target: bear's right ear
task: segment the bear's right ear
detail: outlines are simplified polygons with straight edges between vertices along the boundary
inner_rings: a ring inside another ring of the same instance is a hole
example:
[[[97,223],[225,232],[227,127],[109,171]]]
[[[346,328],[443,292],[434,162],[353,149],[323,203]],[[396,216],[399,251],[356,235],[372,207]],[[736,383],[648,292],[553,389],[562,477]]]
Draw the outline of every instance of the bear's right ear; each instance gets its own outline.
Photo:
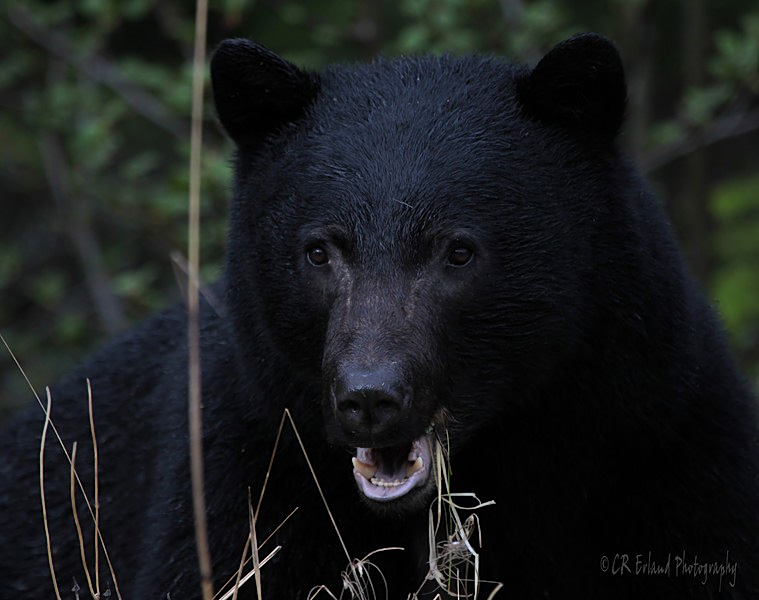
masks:
[[[319,91],[319,82],[316,75],[304,72],[261,45],[244,39],[229,39],[221,43],[215,51],[211,60],[211,76],[214,100],[219,119],[225,130],[238,146],[253,146],[283,125],[300,117]]]
[[[574,36],[560,43],[547,53],[530,73],[517,82],[517,89],[521,103],[532,117],[542,121],[552,122],[609,139],[616,137],[623,122],[627,95],[624,71],[618,51],[609,40],[599,34],[587,33]]]

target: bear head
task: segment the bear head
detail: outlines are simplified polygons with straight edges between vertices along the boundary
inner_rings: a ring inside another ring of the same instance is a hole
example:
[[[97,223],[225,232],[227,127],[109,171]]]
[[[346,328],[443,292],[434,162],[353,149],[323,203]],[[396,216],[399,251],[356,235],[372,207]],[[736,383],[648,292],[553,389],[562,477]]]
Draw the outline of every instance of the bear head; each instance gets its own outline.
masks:
[[[428,57],[377,60],[367,65],[333,67],[318,73],[303,71],[260,45],[239,38],[221,43],[212,59],[212,84],[219,120],[237,146],[226,276],[229,309],[244,360],[263,362],[273,352],[291,378],[320,391],[327,441],[353,449],[353,474],[364,497],[379,509],[403,511],[427,502],[434,487],[433,462],[439,440],[452,450],[477,443],[477,432],[525,403],[580,342],[589,307],[588,282],[594,266],[594,240],[614,199],[609,197],[615,162],[614,141],[623,119],[626,91],[621,61],[613,44],[596,34],[583,34],[557,45],[532,70],[490,57]]]

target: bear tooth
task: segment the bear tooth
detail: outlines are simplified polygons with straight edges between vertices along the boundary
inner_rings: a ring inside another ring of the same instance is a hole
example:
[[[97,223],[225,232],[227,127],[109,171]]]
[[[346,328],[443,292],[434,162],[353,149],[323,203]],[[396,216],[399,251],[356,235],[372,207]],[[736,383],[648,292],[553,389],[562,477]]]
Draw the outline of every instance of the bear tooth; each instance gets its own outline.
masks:
[[[376,473],[378,467],[366,464],[362,462],[355,457],[352,457],[352,462],[354,469],[367,479],[372,479]]]
[[[407,479],[400,480],[394,481],[387,481],[374,477],[370,480],[373,485],[380,487],[396,487],[401,485],[407,481]]]
[[[423,469],[424,465],[423,457],[419,456],[413,463],[407,466],[406,472],[406,476],[409,477],[415,473]]]

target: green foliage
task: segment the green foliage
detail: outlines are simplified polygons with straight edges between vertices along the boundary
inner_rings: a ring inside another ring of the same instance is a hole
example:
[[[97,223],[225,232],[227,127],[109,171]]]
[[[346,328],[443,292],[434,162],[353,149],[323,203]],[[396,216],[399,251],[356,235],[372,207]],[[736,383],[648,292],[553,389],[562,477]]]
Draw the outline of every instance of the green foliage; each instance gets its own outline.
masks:
[[[720,116],[734,104],[748,101],[753,96],[759,94],[759,35],[759,10],[743,15],[740,28],[728,28],[717,31],[713,37],[715,51],[709,61],[708,70],[712,80],[704,86],[685,90],[679,114],[674,119],[662,122],[655,129],[651,139],[654,144],[670,143],[687,135],[689,129],[705,126]]]
[[[400,30],[396,40],[386,45],[391,54],[442,53],[501,52],[510,56],[530,60],[536,58],[536,49],[545,49],[559,40],[576,32],[577,27],[572,27],[564,9],[561,4],[550,0],[539,0],[528,3],[513,1],[495,2],[491,0],[411,0],[401,4],[400,12],[406,23]]]
[[[731,332],[737,348],[746,354],[756,350],[759,338],[759,245],[759,176],[754,175],[743,179],[737,179],[716,188],[713,198],[713,207],[718,226],[716,241],[718,258],[722,263],[715,280],[714,289],[722,314]],[[746,367],[759,377],[759,364],[747,363]]]
[[[759,93],[759,38],[759,10],[755,10],[742,18],[741,30],[737,31],[727,30],[718,32],[714,39],[718,51],[710,64],[710,69],[714,76],[726,82],[738,85],[745,85],[755,93]]]
[[[460,0],[410,0],[403,3],[401,12],[409,21],[408,26],[404,28],[399,36],[395,50],[399,53],[408,54],[427,52],[440,53],[446,52],[457,53],[471,52],[477,48],[478,37],[471,24],[465,20],[466,8],[473,12],[482,7],[482,2],[465,3]]]
[[[0,332],[8,338],[37,385],[48,382],[123,324],[107,320],[95,303],[93,285],[103,286],[127,324],[180,299],[175,272],[169,257],[173,251],[185,252],[189,152],[188,145],[194,5],[171,0],[75,0],[67,3],[27,0],[6,3],[0,16],[0,140],[0,184],[4,195],[0,207]],[[553,43],[577,31],[593,29],[608,33],[632,31],[631,15],[648,13],[653,30],[668,30],[674,8],[654,12],[650,0],[603,2],[595,0],[581,6],[564,0],[415,0],[399,3],[362,0],[353,4],[334,0],[225,0],[212,4],[209,20],[209,45],[232,35],[255,38],[306,68],[318,68],[330,62],[368,58],[375,54],[496,52],[533,62]],[[645,135],[648,149],[678,143],[734,106],[752,106],[759,92],[759,14],[751,0],[731,0],[728,6],[719,5],[725,26],[714,34],[707,85],[687,92],[651,89],[657,109],[655,123]],[[720,261],[714,288],[740,351],[756,367],[759,358],[751,358],[757,335],[757,217],[757,178],[729,178],[714,194],[714,209],[720,224],[717,242]],[[201,248],[203,277],[209,281],[219,275],[223,259],[231,146],[221,134],[208,101],[205,114]],[[22,381],[5,356],[0,359],[0,411],[27,398]],[[95,248],[82,252],[83,231],[91,235]],[[93,270],[100,268],[104,281],[93,283]],[[626,53],[633,66],[637,56],[634,46]],[[745,154],[736,161],[750,170]],[[85,258],[89,251],[95,256],[95,267]],[[43,32],[41,40],[27,24]],[[47,46],[52,38],[64,47]]]

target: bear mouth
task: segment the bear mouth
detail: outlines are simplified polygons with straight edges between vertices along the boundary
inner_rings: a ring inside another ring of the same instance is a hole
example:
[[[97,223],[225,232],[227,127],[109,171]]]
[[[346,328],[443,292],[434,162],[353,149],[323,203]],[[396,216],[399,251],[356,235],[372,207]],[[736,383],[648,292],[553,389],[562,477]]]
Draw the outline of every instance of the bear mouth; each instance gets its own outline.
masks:
[[[408,444],[379,448],[356,447],[356,456],[352,457],[353,473],[360,490],[367,498],[376,502],[390,502],[405,496],[414,489],[424,486],[430,477],[433,454],[432,450],[434,441],[430,435],[426,434]]]

